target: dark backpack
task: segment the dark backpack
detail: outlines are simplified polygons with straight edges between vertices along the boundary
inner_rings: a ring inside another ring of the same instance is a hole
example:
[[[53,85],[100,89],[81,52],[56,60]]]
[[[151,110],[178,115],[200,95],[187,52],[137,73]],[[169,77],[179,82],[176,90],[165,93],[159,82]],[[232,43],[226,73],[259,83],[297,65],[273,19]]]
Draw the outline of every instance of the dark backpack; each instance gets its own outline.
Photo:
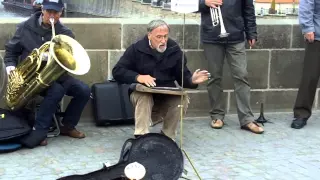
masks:
[[[24,114],[24,111],[21,111],[13,112],[9,110],[0,108],[0,153],[3,152],[10,152],[19,149],[21,146],[19,142],[20,139],[31,131],[31,127],[28,123],[27,116],[29,115]]]

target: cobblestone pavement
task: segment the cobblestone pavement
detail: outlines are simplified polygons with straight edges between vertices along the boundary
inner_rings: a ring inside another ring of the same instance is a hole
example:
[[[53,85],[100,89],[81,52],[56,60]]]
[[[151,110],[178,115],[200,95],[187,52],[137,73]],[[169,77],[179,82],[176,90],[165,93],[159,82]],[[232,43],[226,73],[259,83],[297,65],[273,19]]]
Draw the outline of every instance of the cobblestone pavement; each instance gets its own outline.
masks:
[[[320,112],[316,112],[312,117],[304,129],[296,130],[290,128],[292,113],[288,113],[266,114],[266,118],[275,123],[273,124],[265,124],[265,134],[261,135],[252,134],[246,131],[240,130],[236,116],[232,115],[227,116],[226,121],[227,125],[222,130],[214,130],[209,127],[209,118],[200,118],[184,121],[184,136],[183,147],[192,160],[202,179],[221,179],[225,180],[234,179],[242,179],[249,180],[253,179],[262,180],[266,179],[289,180],[307,180],[312,179],[316,180],[317,175],[320,175],[320,153],[319,149],[320,145]],[[87,173],[98,169],[102,167],[102,163],[107,162],[111,164],[117,163],[121,148],[125,140],[132,137],[133,130],[133,126],[107,127],[96,127],[92,124],[83,124],[79,124],[79,129],[85,131],[87,135],[86,139],[77,140],[66,137],[49,138],[49,144],[45,147],[38,147],[32,150],[26,149],[7,154],[0,154],[0,179],[7,180],[26,179],[40,179],[49,180],[76,173],[78,174]],[[198,179],[187,160],[184,165],[189,173],[183,177],[194,180]],[[152,131],[157,132],[161,126],[159,123]]]

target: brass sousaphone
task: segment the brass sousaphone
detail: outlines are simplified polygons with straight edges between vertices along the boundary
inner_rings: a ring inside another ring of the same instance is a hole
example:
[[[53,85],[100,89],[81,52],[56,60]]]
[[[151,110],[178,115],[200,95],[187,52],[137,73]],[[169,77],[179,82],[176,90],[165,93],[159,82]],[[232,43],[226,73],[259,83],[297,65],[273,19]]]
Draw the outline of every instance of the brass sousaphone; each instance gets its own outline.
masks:
[[[8,107],[12,110],[18,110],[26,104],[33,98],[51,85],[51,83],[58,79],[62,75],[67,72],[77,75],[84,75],[90,70],[90,58],[85,50],[77,41],[70,37],[65,35],[55,35],[54,22],[54,18],[49,18],[52,26],[52,39],[42,45],[39,49],[35,49],[12,71],[10,73],[8,77],[8,83],[5,95],[5,101]],[[42,64],[45,63],[44,59],[47,60],[46,65]]]

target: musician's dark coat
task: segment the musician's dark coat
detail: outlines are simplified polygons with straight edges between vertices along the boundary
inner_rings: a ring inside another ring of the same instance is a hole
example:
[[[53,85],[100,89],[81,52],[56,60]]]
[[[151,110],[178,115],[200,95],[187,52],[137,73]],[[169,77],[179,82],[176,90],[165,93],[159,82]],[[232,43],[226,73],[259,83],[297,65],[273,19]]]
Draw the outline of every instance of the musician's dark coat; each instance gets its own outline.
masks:
[[[17,29],[12,39],[11,39],[5,44],[5,48],[6,52],[5,51],[4,61],[6,66],[14,66],[18,65],[19,55],[21,60],[24,60],[31,52],[34,48],[38,48],[46,42],[51,40],[52,34],[51,28],[45,29],[41,27],[38,20],[42,12],[37,12],[27,20],[17,25]],[[67,35],[73,38],[75,37],[72,31],[59,22],[55,23],[55,31],[56,35],[61,34]]]
[[[223,1],[223,5],[221,7],[222,16],[226,31],[231,34],[227,38],[221,39],[218,37],[220,33],[220,25],[213,27],[212,23],[212,19],[210,13],[210,8],[205,5],[205,0],[199,0],[199,12],[201,12],[201,38],[202,42],[207,43],[238,43],[242,42],[246,39],[257,39],[257,32],[255,12],[253,2],[252,0],[231,0]]]
[[[167,45],[167,49],[164,53],[164,56],[162,60],[157,59],[149,45],[149,41],[146,35],[144,38],[133,44],[127,48],[123,55],[113,69],[112,72],[114,79],[119,82],[129,84],[134,83],[138,83],[136,79],[138,74],[145,75],[149,75],[156,78],[156,85],[163,87],[175,87],[175,79],[181,87],[181,83],[182,55],[182,51],[176,42],[170,39],[168,41]],[[191,80],[192,74],[186,65],[188,60],[185,57],[184,70],[184,88],[197,88],[197,84],[193,84]]]

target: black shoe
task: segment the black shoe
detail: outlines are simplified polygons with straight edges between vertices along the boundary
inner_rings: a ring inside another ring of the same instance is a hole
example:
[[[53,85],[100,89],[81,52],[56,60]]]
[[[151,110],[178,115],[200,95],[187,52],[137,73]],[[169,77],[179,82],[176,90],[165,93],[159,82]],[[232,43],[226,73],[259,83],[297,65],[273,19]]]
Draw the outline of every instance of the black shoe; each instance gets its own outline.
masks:
[[[302,118],[298,118],[294,120],[293,119],[291,126],[291,128],[298,129],[300,129],[304,127],[307,123],[307,119]]]

